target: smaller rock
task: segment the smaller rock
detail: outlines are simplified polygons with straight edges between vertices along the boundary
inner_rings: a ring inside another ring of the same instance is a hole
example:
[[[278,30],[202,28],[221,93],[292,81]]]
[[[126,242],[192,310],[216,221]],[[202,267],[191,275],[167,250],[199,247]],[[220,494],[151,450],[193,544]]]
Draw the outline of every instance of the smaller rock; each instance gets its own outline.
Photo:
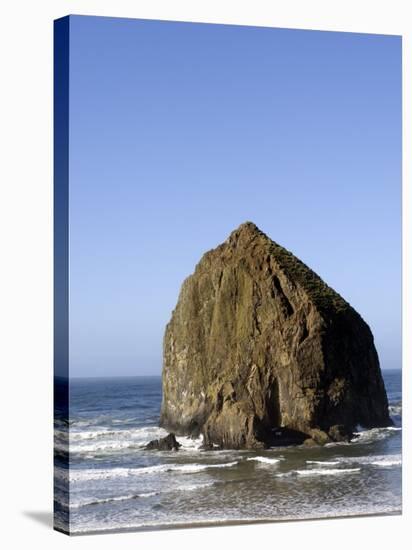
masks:
[[[329,435],[332,440],[336,442],[349,442],[353,437],[353,432],[347,430],[344,425],[333,425],[329,430]]]
[[[166,437],[150,441],[145,447],[146,450],[159,450],[163,451],[172,450],[178,451],[181,445],[176,439],[175,434],[171,433],[166,436]]]
[[[309,438],[305,440],[303,444],[307,447],[317,447],[319,446],[314,439],[310,438]]]
[[[317,428],[310,430],[309,434],[312,439],[319,445],[324,445],[327,443],[331,442],[331,439],[327,433]]]
[[[213,443],[204,443],[200,446],[200,450],[203,451],[218,451],[223,449],[224,448],[220,445]]]

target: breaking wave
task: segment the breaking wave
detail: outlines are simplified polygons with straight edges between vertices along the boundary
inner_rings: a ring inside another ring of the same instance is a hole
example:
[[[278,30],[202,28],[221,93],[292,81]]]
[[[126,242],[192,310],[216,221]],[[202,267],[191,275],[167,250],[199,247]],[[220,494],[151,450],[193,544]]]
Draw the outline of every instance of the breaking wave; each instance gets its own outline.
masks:
[[[340,459],[340,463],[351,464],[357,463],[355,464],[378,466],[383,467],[394,466],[398,466],[402,464],[402,458],[400,454],[396,454],[392,455],[373,455],[367,456],[349,457],[345,457]]]
[[[389,414],[392,416],[401,416],[402,414],[402,404],[400,403],[395,403],[397,404],[392,404],[388,406]]]
[[[339,461],[338,460],[328,461],[322,461],[310,460],[306,460],[306,463],[309,464],[315,464],[328,466],[331,465],[338,465],[339,463]]]
[[[168,432],[163,429],[156,426],[128,429],[113,429],[106,427],[99,427],[98,429],[83,431],[78,431],[70,430],[69,439],[66,433],[59,430],[55,430],[55,450],[67,452],[69,440],[70,453],[80,455],[89,455],[87,456],[116,453],[120,451],[124,451],[138,449],[143,447],[153,439],[159,439],[166,436]],[[188,437],[179,437],[179,442],[183,451],[198,451],[204,442],[202,437],[195,439]]]
[[[330,461],[305,460],[307,464],[314,464],[322,466],[328,466],[333,465],[333,466],[346,464],[347,465],[355,464],[376,466],[381,467],[385,467],[400,466],[402,463],[402,458],[400,454],[395,454],[391,455],[378,455],[346,457],[338,457]],[[329,471],[325,469],[324,471]]]
[[[181,492],[189,492],[199,490],[216,484],[216,482],[206,482],[204,483],[184,485],[170,490],[162,491],[155,491],[117,496],[104,498],[86,499],[82,499],[78,501],[72,502],[68,505],[64,502],[59,502],[59,504],[66,508],[75,509],[103,504],[148,498],[176,491]]]
[[[258,457],[251,457],[247,458],[247,461],[254,461],[265,464],[276,464],[280,462],[280,459],[276,458],[271,458],[260,456],[256,456]]]
[[[113,497],[104,498],[100,499],[93,499],[76,502],[70,503],[69,508],[73,508],[73,509],[96,505],[109,503],[114,502],[118,502],[137,499],[140,498],[148,498],[154,496],[160,493],[154,492],[146,492],[148,493],[135,494]]]
[[[360,468],[346,468],[348,469],[340,468],[335,469],[317,469],[297,470],[293,470],[289,472],[276,474],[278,478],[279,477],[304,476],[318,476],[331,475],[354,474],[360,472]]]
[[[379,428],[365,429],[364,430],[360,425],[354,433],[355,437],[349,442],[334,442],[326,443],[325,447],[333,447],[348,446],[362,444],[368,444],[373,443],[377,441],[383,440],[393,435],[397,432],[402,430],[402,427],[398,426],[391,426]]]
[[[402,461],[401,459],[397,459],[383,458],[383,459],[376,461],[371,461],[370,464],[374,466],[385,467],[398,466],[402,465]]]
[[[372,443],[379,440],[385,439],[394,433],[394,432],[401,431],[402,427],[390,426],[389,427],[377,428],[355,432],[356,438],[351,442],[352,444],[367,443]]]
[[[208,469],[223,468],[228,468],[236,465],[239,461],[231,461],[233,462],[209,464],[163,464],[137,468],[128,468],[122,467],[106,469],[68,469],[55,468],[55,475],[57,478],[72,482],[79,482],[89,480],[99,480],[117,478],[124,478],[150,474],[174,472],[187,473],[197,473]]]

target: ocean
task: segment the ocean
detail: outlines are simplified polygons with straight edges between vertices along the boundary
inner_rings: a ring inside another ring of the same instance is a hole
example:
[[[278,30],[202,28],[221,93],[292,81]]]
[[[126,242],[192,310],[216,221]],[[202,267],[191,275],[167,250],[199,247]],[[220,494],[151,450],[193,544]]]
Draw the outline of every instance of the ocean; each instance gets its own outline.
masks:
[[[146,451],[142,447],[151,440],[167,434],[158,425],[162,392],[160,377],[74,379],[70,381],[70,419],[55,418],[55,527],[64,530],[72,534],[194,525],[318,518],[376,514],[395,514],[401,512],[401,469],[402,399],[400,370],[383,371],[394,427],[359,431],[358,439],[350,443],[331,443],[322,448],[280,447],[263,451],[201,451],[202,440],[177,437],[183,447],[177,452]],[[69,459],[66,453],[70,445]],[[67,480],[71,488],[67,492]]]

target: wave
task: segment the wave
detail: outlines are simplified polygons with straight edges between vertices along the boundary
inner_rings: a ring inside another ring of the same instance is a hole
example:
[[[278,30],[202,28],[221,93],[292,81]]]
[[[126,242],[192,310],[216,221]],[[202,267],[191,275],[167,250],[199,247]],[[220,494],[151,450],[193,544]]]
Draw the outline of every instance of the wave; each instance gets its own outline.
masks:
[[[78,432],[71,430],[70,433],[70,441],[80,441],[110,436],[119,434],[121,430],[111,430],[108,428],[101,428],[93,431],[78,431]]]
[[[391,426],[379,428],[364,429],[360,425],[354,433],[355,438],[348,442],[334,442],[326,443],[325,447],[329,448],[332,447],[349,446],[361,444],[366,444],[373,443],[377,441],[385,439],[393,435],[397,432],[402,430],[402,427],[398,426]]]
[[[149,493],[144,493],[127,495],[114,497],[110,497],[99,499],[93,499],[75,502],[69,504],[69,508],[75,509],[90,506],[109,503],[114,502],[118,502],[137,499],[140,498],[148,498],[160,494],[156,492],[147,492]]]
[[[331,465],[338,465],[339,463],[339,461],[338,460],[330,461],[322,461],[310,460],[306,460],[306,463],[309,464],[315,464],[328,466]]]
[[[398,459],[393,460],[389,459],[383,459],[379,461],[371,461],[370,464],[374,466],[384,467],[401,466],[402,464],[402,460]]]
[[[132,450],[142,448],[152,440],[163,438],[169,433],[162,428],[155,426],[148,426],[130,429],[111,429],[107,427],[101,427],[95,430],[78,431],[70,430],[70,452],[74,454],[87,455],[94,455],[115,453],[119,451]],[[186,451],[197,451],[203,446],[203,437],[201,436],[195,439],[183,436],[178,438],[179,443],[181,443],[181,450]],[[61,446],[56,439],[56,449]],[[65,451],[68,445],[63,445]]]
[[[89,419],[70,419],[68,422],[69,426],[72,427],[81,428],[98,425],[103,422],[107,422],[109,419],[109,417],[104,415],[100,415]]]
[[[127,429],[121,428],[116,429],[106,426],[99,426],[98,429],[92,430],[70,430],[70,438],[74,440],[80,440],[95,439],[103,436],[106,437],[110,436],[123,437],[158,437],[158,438],[163,437],[169,433],[163,429],[157,426],[150,426],[136,427]]]
[[[372,455],[353,457],[342,457],[339,461],[344,464],[355,464],[378,466],[384,467],[391,466],[397,466],[402,464],[402,458],[400,454],[394,454],[390,455]]]
[[[55,468],[55,476],[60,479],[69,480],[72,482],[78,482],[90,480],[99,480],[115,478],[124,478],[150,474],[174,472],[189,473],[195,473],[209,469],[234,467],[239,461],[231,461],[233,462],[209,464],[163,464],[138,468],[127,468],[121,467],[109,469],[63,469]]]
[[[370,465],[374,466],[385,467],[398,466],[402,464],[402,458],[400,454],[394,454],[390,455],[374,455],[346,457],[338,457],[331,461],[326,461],[307,460],[306,463],[309,464],[315,464],[323,466],[334,465],[341,465],[345,464],[347,465],[358,464],[367,466]]]
[[[247,458],[247,461],[254,461],[265,464],[275,464],[280,462],[280,459],[276,458],[271,458],[260,456],[256,456],[258,457],[251,457]]]
[[[110,441],[81,445],[83,444],[74,444],[71,442],[67,443],[55,441],[54,448],[58,451],[69,452],[72,454],[83,454],[91,458],[97,454],[109,453],[127,449],[131,450],[141,448],[142,445],[136,442],[130,441]]]
[[[157,426],[147,426],[131,429],[113,429],[106,427],[99,427],[98,429],[81,431],[70,430],[69,441],[69,451],[74,454],[85,455],[90,458],[103,454],[110,454],[141,449],[153,439],[159,439],[167,435],[167,431]],[[351,442],[335,442],[327,443],[325,447],[330,447],[363,443],[369,443],[386,438],[402,429],[399,425],[381,428],[375,428],[368,430],[363,430],[360,426],[355,434],[356,438]],[[196,439],[185,437],[177,437],[183,451],[198,452],[203,444],[203,436]],[[55,446],[56,451],[68,452],[67,434],[57,429],[56,433]],[[262,460],[256,457],[257,461],[269,463],[274,459]]]
[[[132,500],[145,498],[149,498],[163,494],[177,492],[189,492],[198,490],[215,485],[216,482],[204,482],[206,483],[184,485],[171,490],[161,491],[154,491],[142,493],[124,495],[112,497],[81,500],[77,502],[70,502],[70,504],[59,502],[62,506],[75,509],[102,504]]]
[[[164,471],[175,471],[189,473],[194,473],[208,469],[213,468],[225,468],[234,466],[238,464],[238,461],[232,461],[232,462],[217,464],[188,464],[175,466],[171,466],[167,467]]]
[[[296,470],[296,474],[304,476],[315,475],[338,475],[352,473],[358,473],[360,470],[360,468],[353,468],[343,469],[337,468],[339,469],[318,469],[300,470]]]
[[[276,474],[277,477],[303,476],[316,476],[333,475],[352,474],[360,472],[360,468],[347,468],[325,469],[320,469],[295,470],[289,472]]]
[[[199,436],[198,438],[194,438],[182,436],[178,436],[178,441],[181,445],[181,446],[180,450],[189,451],[197,451],[201,449],[204,443],[203,436]]]
[[[395,416],[401,416],[402,414],[402,404],[400,403],[397,403],[389,405],[388,410],[389,410],[389,414]]]
[[[140,419],[136,418],[128,418],[124,419],[112,419],[112,421],[111,421],[113,425],[122,424],[127,424],[138,421]]]
[[[208,487],[210,487],[217,484],[217,482],[204,482],[206,483],[188,485],[179,487],[175,490],[180,491],[186,492],[184,491],[193,491],[201,489]],[[173,491],[168,491],[171,492]]]
[[[359,430],[353,434],[358,437],[351,442],[351,444],[357,444],[372,443],[379,440],[385,439],[390,436],[397,432],[402,430],[402,427],[392,426],[380,428],[374,428],[367,430]]]

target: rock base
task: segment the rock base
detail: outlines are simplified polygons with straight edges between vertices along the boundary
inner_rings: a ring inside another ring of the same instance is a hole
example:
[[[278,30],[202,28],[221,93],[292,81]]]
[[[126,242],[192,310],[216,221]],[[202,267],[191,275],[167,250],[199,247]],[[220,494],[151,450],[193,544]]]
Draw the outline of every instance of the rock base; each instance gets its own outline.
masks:
[[[150,441],[145,447],[146,450],[152,450],[169,451],[171,450],[178,451],[181,445],[176,439],[175,434],[171,433],[166,436],[166,437]]]

